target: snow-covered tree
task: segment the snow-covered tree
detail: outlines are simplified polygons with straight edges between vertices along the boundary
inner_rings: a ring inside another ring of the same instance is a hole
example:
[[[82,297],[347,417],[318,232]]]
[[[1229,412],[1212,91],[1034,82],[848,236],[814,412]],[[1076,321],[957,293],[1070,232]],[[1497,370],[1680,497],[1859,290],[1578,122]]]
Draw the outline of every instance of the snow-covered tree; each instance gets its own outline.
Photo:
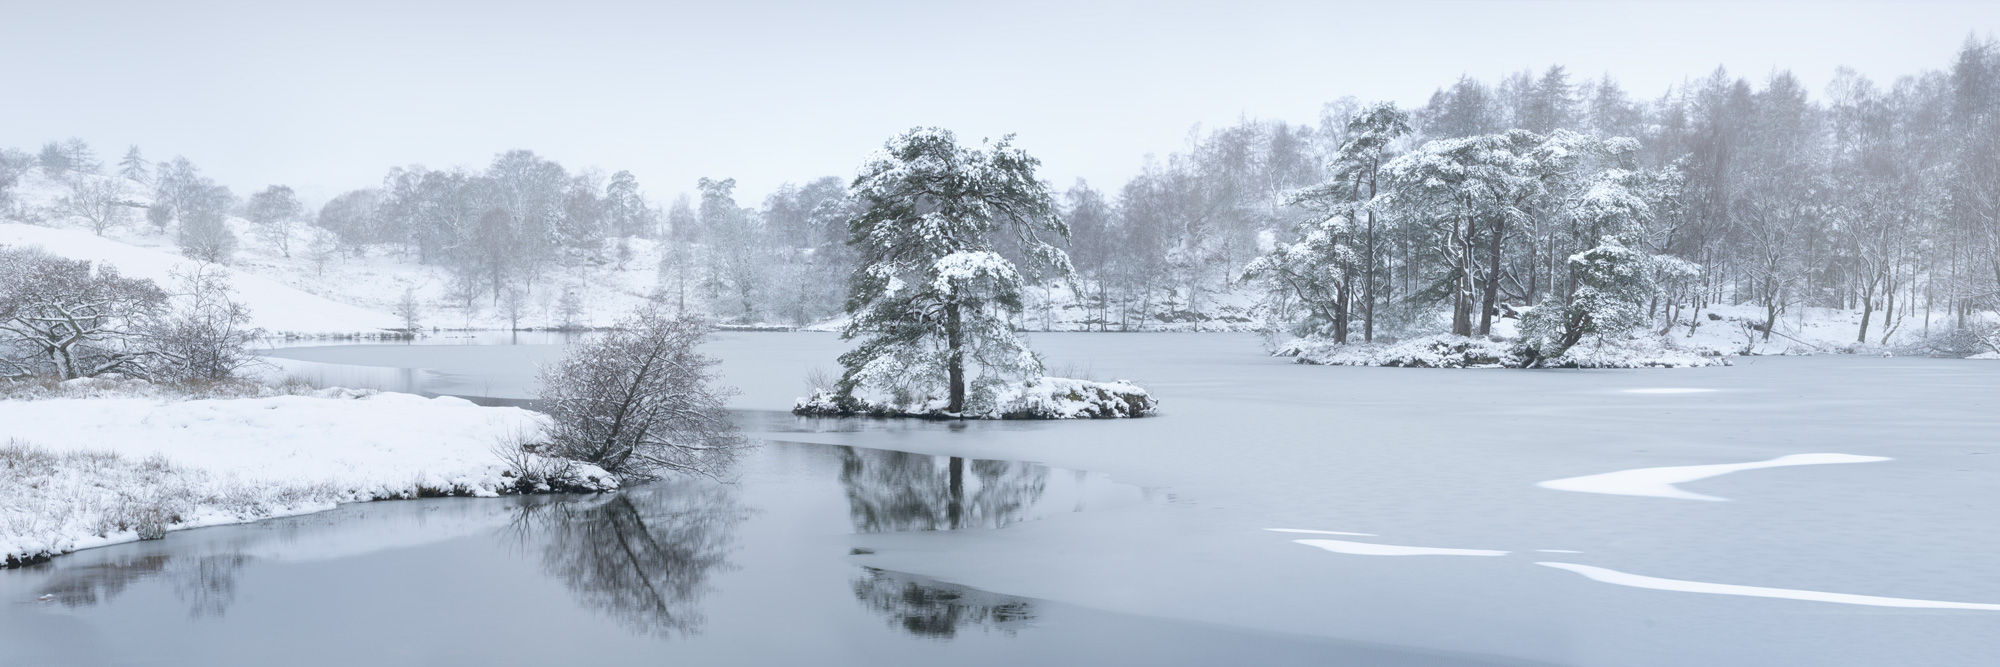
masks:
[[[128,180],[142,184],[148,183],[150,176],[148,167],[149,163],[143,156],[138,145],[130,145],[125,155],[119,162],[119,175]]]
[[[1012,136],[976,149],[960,146],[951,131],[921,127],[891,139],[861,167],[849,190],[858,214],[849,221],[850,243],[860,250],[859,265],[851,278],[847,309],[852,318],[842,336],[862,342],[839,359],[846,370],[838,388],[841,401],[857,402],[857,394],[887,397],[903,405],[945,395],[947,413],[963,413],[969,400],[981,399],[983,391],[1010,380],[1040,375],[1041,363],[1009,324],[1020,309],[1023,278],[1014,261],[1002,253],[1003,246],[1032,267],[1066,275],[1071,271],[1067,255],[1049,241],[1066,239],[1069,230],[1058,216],[1051,191],[1034,173],[1039,161],[1011,144]]]
[[[257,227],[258,234],[280,250],[284,257],[289,257],[293,226],[303,215],[303,207],[290,186],[272,185],[250,197],[245,206],[245,217]]]
[[[697,316],[670,316],[656,305],[648,305],[605,332],[576,342],[562,361],[542,369],[539,394],[553,423],[544,453],[590,463],[627,478],[646,479],[666,473],[718,476],[732,463],[744,444],[723,403],[732,390],[715,385],[714,359],[696,352],[708,329]]]
[[[406,287],[393,308],[393,314],[403,322],[403,331],[413,336],[418,332],[423,315],[422,305],[413,288]]]
[[[1410,132],[1408,115],[1389,103],[1377,103],[1354,113],[1344,128],[1348,136],[1330,161],[1328,182],[1292,193],[1287,205],[1302,207],[1313,214],[1294,228],[1295,241],[1277,243],[1270,252],[1249,264],[1245,276],[1264,279],[1269,287],[1307,309],[1312,331],[1345,344],[1357,313],[1366,323],[1363,337],[1372,341],[1378,249],[1377,212],[1369,204],[1378,194],[1381,168],[1393,141]]]
[[[83,219],[92,231],[101,237],[108,228],[123,225],[130,216],[135,204],[125,201],[123,187],[117,180],[85,176],[79,176],[69,180],[70,191],[58,203],[58,211],[67,216]]]
[[[261,362],[248,351],[252,342],[262,335],[262,331],[252,326],[249,308],[235,300],[225,270],[211,265],[204,265],[187,272],[174,274],[179,283],[176,291],[168,296],[164,315],[148,323],[145,329],[148,373],[152,380],[183,383],[224,381],[236,378],[246,369]]]
[[[40,251],[0,248],[0,377],[46,376],[64,380],[116,372],[144,375],[147,352],[142,345],[143,326],[160,308],[166,296],[151,280],[121,277],[109,264],[94,266],[89,261],[64,259]]]
[[[224,213],[233,198],[226,187],[209,185],[197,198],[183,204],[179,230],[176,241],[183,255],[199,261],[223,264],[229,263],[237,246],[237,238],[228,225]]]
[[[1660,281],[1692,275],[1697,269],[1692,264],[1671,256],[1651,254],[1639,246],[1639,238],[1654,215],[1656,203],[1679,194],[1654,189],[1661,182],[1649,176],[1612,168],[1594,174],[1574,195],[1563,198],[1561,215],[1576,228],[1598,237],[1596,246],[1566,258],[1566,281],[1575,287],[1531,308],[1522,318],[1516,350],[1530,366],[1549,362],[1588,338],[1611,339],[1622,337],[1649,319],[1648,304],[1660,294]],[[1559,136],[1550,141],[1568,157],[1581,152],[1578,145]],[[1545,154],[1544,163],[1559,161]],[[1612,151],[1623,145],[1611,143]]]

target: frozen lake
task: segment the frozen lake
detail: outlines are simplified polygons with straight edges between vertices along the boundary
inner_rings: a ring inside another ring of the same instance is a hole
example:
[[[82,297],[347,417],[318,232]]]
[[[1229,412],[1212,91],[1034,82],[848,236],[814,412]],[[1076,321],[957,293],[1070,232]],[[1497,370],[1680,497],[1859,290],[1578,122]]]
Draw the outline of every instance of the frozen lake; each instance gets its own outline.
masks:
[[[364,504],[310,517],[171,534],[166,540],[87,551],[0,576],[0,645],[0,664],[199,663],[485,661],[570,660],[744,664],[1063,663],[1145,664],[1986,665],[2000,650],[2000,445],[1994,444],[2000,365],[1976,361],[1839,357],[1749,358],[1730,368],[1611,371],[1430,370],[1299,366],[1263,356],[1255,336],[1219,334],[1035,334],[1051,368],[1142,382],[1164,400],[1160,417],[1122,422],[964,424],[803,421],[784,414],[809,368],[831,370],[842,345],[832,334],[725,333],[713,342],[747,431],[771,443],[747,460],[737,485],[662,484],[600,499],[439,500]],[[561,353],[557,340],[518,344],[322,346],[278,350],[296,372],[388,389],[525,399],[536,363]],[[650,536],[651,546],[626,555],[619,537]],[[954,458],[968,481],[958,495],[948,490]]]

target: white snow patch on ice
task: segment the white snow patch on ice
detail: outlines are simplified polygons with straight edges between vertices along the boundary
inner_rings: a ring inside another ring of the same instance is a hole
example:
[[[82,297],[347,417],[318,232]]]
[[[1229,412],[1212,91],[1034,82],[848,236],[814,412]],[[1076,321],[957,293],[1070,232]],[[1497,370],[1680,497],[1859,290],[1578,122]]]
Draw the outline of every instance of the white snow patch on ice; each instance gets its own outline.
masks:
[[[1773,588],[1658,578],[1627,573],[1593,566],[1556,562],[1537,562],[1540,565],[1575,572],[1598,582],[1659,590],[1799,600],[1886,607],[1952,609],[2000,611],[2000,604],[1956,602],[1837,593],[1805,590]]]
[[[1271,528],[1267,528],[1266,531],[1292,533],[1318,534],[1352,536],[1375,536],[1374,534],[1353,532],[1333,531],[1305,529]]]
[[[1445,548],[1376,544],[1324,539],[1301,539],[1294,542],[1338,553],[1357,555],[1398,556],[1442,555],[1477,556],[1506,556],[1509,551],[1477,549]]]
[[[1715,389],[1701,388],[1669,387],[1665,388],[1644,388],[1628,389],[1622,390],[1623,393],[1644,394],[1681,394],[1715,392]]]
[[[1888,461],[1888,457],[1867,456],[1831,453],[1791,454],[1766,461],[1746,463],[1658,467],[1627,470],[1540,482],[1536,486],[1556,490],[1617,495],[1647,496],[1695,500],[1723,501],[1728,499],[1681,490],[1673,485],[1746,470],[1789,466]]]

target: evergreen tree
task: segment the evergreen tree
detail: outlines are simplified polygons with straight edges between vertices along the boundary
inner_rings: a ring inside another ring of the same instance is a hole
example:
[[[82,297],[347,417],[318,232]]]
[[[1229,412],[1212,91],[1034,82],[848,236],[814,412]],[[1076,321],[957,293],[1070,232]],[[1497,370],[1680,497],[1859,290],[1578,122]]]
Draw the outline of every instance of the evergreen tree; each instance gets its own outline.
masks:
[[[968,400],[983,400],[985,391],[1014,378],[1039,376],[1042,365],[1008,323],[1021,310],[1022,277],[1014,262],[1000,252],[1003,243],[1031,266],[1070,274],[1069,257],[1050,240],[1067,240],[1069,230],[1057,214],[1052,192],[1034,174],[1039,161],[1011,145],[1012,135],[978,149],[962,147],[950,131],[922,127],[893,138],[863,165],[849,190],[858,212],[848,223],[851,244],[860,249],[859,265],[851,277],[847,309],[852,318],[842,337],[862,342],[839,359],[845,369],[838,400],[853,405],[859,392],[888,396],[897,403],[927,402],[943,389],[948,413],[965,413]]]
[[[130,145],[124,157],[119,163],[120,171],[120,176],[137,183],[146,184],[149,179],[148,161],[143,158],[140,149],[137,145]]]

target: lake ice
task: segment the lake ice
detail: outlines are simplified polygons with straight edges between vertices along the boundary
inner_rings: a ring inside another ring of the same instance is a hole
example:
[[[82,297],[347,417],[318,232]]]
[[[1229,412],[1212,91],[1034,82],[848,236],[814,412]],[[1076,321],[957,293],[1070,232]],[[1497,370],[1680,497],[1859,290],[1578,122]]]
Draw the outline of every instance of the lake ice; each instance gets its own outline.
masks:
[[[1263,356],[1255,336],[1222,334],[1034,334],[1050,366],[1140,382],[1162,399],[1160,417],[1119,422],[935,424],[801,421],[784,414],[809,368],[832,369],[842,345],[834,335],[728,333],[711,342],[752,437],[801,444],[771,447],[746,469],[739,500],[752,512],[727,560],[744,575],[716,574],[699,638],[624,640],[610,662],[701,654],[699,647],[751,636],[739,629],[786,595],[765,588],[821,591],[801,609],[871,608],[855,590],[943,590],[998,621],[960,632],[946,644],[1021,658],[1097,637],[1122,642],[1171,630],[1221,648],[1269,644],[1272,656],[1357,655],[1356,664],[1773,665],[1977,664],[2000,651],[2000,614],[1982,609],[1908,609],[1636,587],[1534,565],[1534,552],[1562,553],[1566,563],[1658,581],[1916,600],[2000,603],[2000,536],[1990,527],[2000,503],[1992,418],[2000,377],[1979,363],[1909,358],[1757,357],[1723,368],[1596,371],[1441,370],[1302,366]],[[841,493],[835,468],[803,464],[829,445],[1044,466],[1066,480],[1031,518],[954,530],[857,531],[848,516],[860,499]],[[281,351],[297,369],[371,377],[391,389],[522,399],[536,362],[560,352],[552,345],[309,346]],[[493,525],[478,524],[475,537],[314,560],[326,578],[393,570],[412,603],[481,585],[560,588],[534,563],[467,568],[463,581],[406,576],[462,563],[491,563]],[[170,584],[137,582],[124,597],[92,607],[37,606],[35,569],[0,573],[1,628],[64,627],[76,632],[249,627],[243,609],[207,619],[143,616],[174,601]],[[1749,463],[1828,451],[1894,462],[1776,467],[1670,482],[1679,490],[1733,501],[1697,503],[1643,496],[1551,492],[1537,483],[1634,470]],[[901,645],[878,613],[785,614],[802,625],[789,641],[834,655]],[[1299,545],[1310,530],[1347,543],[1509,553],[1485,558],[1388,558]],[[248,565],[235,584],[240,606],[277,597],[301,565]],[[164,549],[260,530],[245,526],[178,533],[163,541],[74,554],[71,561]],[[373,534],[370,504],[322,515],[345,531]],[[977,651],[918,646],[895,654],[990,662]],[[1020,601],[1048,610],[1027,623],[1006,620]],[[810,558],[770,554],[801,544],[821,544]],[[8,645],[52,636],[0,629]],[[555,591],[526,597],[556,607],[574,598]]]

